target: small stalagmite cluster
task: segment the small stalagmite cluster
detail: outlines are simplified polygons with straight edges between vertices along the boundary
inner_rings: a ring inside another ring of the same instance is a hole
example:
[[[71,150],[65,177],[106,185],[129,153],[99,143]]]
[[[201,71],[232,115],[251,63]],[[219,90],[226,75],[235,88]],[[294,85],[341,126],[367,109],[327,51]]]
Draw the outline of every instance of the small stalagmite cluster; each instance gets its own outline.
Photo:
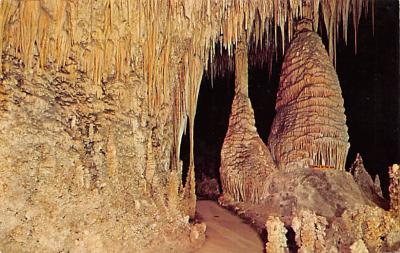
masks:
[[[390,202],[390,207],[392,211],[396,212],[400,212],[400,168],[398,164],[394,164],[393,166],[389,167],[389,172],[390,184],[389,188]]]
[[[267,220],[265,226],[267,230],[268,234],[268,241],[266,244],[266,252],[269,253],[288,253],[289,251],[287,244],[287,240],[286,236],[287,230],[284,225],[284,224],[279,218],[279,217],[274,216],[270,216]]]
[[[325,230],[328,223],[325,217],[319,216],[313,212],[309,210],[304,210],[300,212],[299,216],[295,216],[292,221],[292,227],[296,235],[296,243],[299,248],[298,253],[316,252],[327,252],[326,241],[326,235]]]
[[[236,201],[240,201],[257,203],[264,194],[266,188],[264,179],[268,177],[276,169],[269,150],[258,135],[255,125],[254,114],[248,94],[248,70],[247,41],[240,41],[235,52],[235,94],[232,106],[228,129],[221,152],[221,162],[220,173],[223,191],[225,196],[233,198]]]
[[[313,166],[331,166],[340,170],[344,169],[347,154],[349,147],[346,119],[344,112],[344,103],[337,74],[319,35],[311,30],[311,23],[303,22],[286,52],[281,72],[279,88],[276,103],[276,113],[268,140],[272,155],[280,170],[291,170]]]

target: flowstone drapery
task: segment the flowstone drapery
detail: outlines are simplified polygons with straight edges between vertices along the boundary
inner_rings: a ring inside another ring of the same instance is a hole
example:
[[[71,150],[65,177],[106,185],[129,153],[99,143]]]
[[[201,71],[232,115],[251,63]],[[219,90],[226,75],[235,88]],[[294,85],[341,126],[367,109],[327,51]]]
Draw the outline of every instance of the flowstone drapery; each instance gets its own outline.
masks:
[[[282,68],[276,103],[276,113],[268,140],[272,155],[279,169],[292,170],[306,167],[327,166],[341,170],[344,169],[347,154],[349,147],[346,119],[339,81],[336,72],[319,35],[311,30],[311,24],[307,25],[304,19],[285,56]]]
[[[254,114],[248,94],[248,63],[247,54],[248,52],[246,40],[238,43],[235,53],[235,94],[232,106],[228,129],[221,152],[221,163],[220,172],[223,191],[225,196],[231,197],[237,201],[248,201],[257,203],[263,195],[265,190],[265,179],[276,169],[269,150],[258,135],[255,125]]]

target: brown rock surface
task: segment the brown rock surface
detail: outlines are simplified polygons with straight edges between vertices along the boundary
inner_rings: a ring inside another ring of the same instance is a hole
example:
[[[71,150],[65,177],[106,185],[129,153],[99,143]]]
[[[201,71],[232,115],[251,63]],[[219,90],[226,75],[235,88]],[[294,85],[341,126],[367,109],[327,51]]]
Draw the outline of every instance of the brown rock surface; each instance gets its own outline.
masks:
[[[218,199],[219,195],[220,195],[219,184],[216,178],[211,178],[205,175],[202,175],[201,179],[197,180],[196,183],[196,196],[201,197],[209,199],[214,199],[214,200]]]
[[[332,166],[336,169],[344,170],[346,158],[349,147],[346,119],[339,81],[332,63],[318,34],[307,29],[303,29],[297,33],[285,55],[281,72],[279,88],[276,103],[276,113],[268,140],[272,155],[280,170],[291,170],[313,166]]]
[[[382,197],[382,191],[380,185],[379,177],[376,178],[374,182],[371,177],[364,167],[363,161],[361,156],[357,153],[356,159],[353,163],[350,169],[350,173],[352,174],[355,181],[358,184],[364,195],[374,202],[379,206],[383,208],[388,208],[388,204],[386,200]]]

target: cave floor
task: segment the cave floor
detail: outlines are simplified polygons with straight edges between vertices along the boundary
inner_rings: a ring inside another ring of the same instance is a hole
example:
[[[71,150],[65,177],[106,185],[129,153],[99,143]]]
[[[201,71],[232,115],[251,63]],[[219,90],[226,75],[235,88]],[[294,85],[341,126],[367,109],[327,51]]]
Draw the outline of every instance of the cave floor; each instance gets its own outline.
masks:
[[[242,219],[217,204],[216,202],[208,200],[202,200],[197,202],[197,206],[196,213],[199,219],[207,224],[206,236],[206,240],[203,246],[198,250],[194,252],[199,253],[241,253],[245,252],[252,253],[262,253],[264,248],[263,242],[255,230],[250,225],[245,223]]]

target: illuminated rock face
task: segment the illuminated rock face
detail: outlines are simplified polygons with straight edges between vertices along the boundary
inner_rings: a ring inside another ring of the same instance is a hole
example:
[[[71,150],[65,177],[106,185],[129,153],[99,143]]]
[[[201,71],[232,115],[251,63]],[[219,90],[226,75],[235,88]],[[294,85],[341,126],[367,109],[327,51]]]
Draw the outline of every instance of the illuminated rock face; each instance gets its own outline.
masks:
[[[344,103],[338,78],[332,63],[318,34],[307,29],[303,29],[296,34],[285,56],[282,68],[276,104],[276,114],[268,140],[272,155],[280,170],[290,170],[313,166],[332,166],[336,169],[344,170],[347,153],[349,148],[346,118],[344,111]]]
[[[390,202],[390,207],[392,211],[396,212],[400,212],[400,169],[398,164],[395,164],[389,168],[389,172],[390,184],[389,188]]]
[[[284,225],[284,224],[279,218],[279,217],[274,216],[270,216],[267,220],[265,225],[268,235],[268,241],[266,244],[266,252],[269,253],[285,253],[289,252],[289,250],[287,244],[287,240],[286,236],[287,230]]]
[[[254,113],[247,92],[248,73],[247,50],[245,42],[236,48],[235,61],[236,66],[235,87],[235,95],[232,106],[228,129],[223,145],[221,153],[221,162],[220,173],[223,192],[226,197],[232,197],[235,201],[258,202],[263,195],[265,190],[265,179],[276,169],[269,150],[258,135],[255,125]]]

